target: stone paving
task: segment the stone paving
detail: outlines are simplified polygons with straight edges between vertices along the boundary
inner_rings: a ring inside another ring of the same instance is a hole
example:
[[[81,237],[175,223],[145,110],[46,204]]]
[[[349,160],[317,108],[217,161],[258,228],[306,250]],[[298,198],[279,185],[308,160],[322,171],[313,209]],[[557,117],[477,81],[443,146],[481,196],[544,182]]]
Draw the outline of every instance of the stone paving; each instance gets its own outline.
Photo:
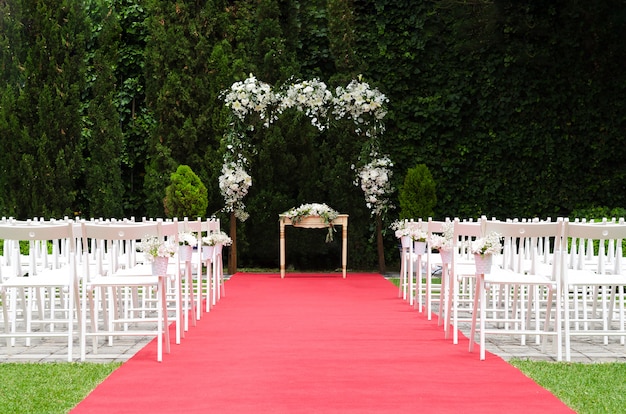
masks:
[[[63,338],[40,339],[33,338],[30,346],[24,346],[24,339],[18,339],[15,347],[8,348],[3,342],[0,350],[0,362],[62,362],[66,360],[67,346]],[[620,343],[619,338],[609,338],[609,344],[605,346],[601,337],[575,337],[572,342],[572,362],[592,363],[597,362],[621,362],[626,363],[626,347]],[[556,361],[555,354],[549,343],[545,352],[541,351],[543,346],[533,343],[529,337],[526,345],[521,345],[519,337],[503,335],[501,336],[488,336],[487,341],[487,350],[507,360],[514,358],[547,361]],[[113,346],[109,346],[101,340],[97,353],[93,353],[88,346],[87,362],[124,362],[152,340],[152,337],[118,337],[113,342]],[[74,343],[74,361],[79,361],[79,354],[78,341]],[[469,334],[469,324],[463,324],[460,329],[463,334]],[[475,347],[474,356],[478,359],[478,349]],[[466,346],[466,342],[462,345],[453,345],[450,340],[450,346]]]
[[[66,362],[67,346],[66,338],[31,338],[31,346],[25,346],[25,339],[18,338],[14,347],[7,347],[5,339],[0,339],[0,363],[7,362]],[[626,362],[626,346],[620,342],[620,337],[610,337],[607,345],[603,344],[603,337],[572,337],[572,362],[592,363],[613,362]],[[507,335],[488,335],[487,340],[487,350],[506,360],[514,358],[547,361],[556,361],[555,351],[549,342],[546,352],[542,352],[542,346],[534,343],[534,338],[528,338],[526,345],[521,345],[519,337]],[[123,362],[131,358],[134,354],[151,341],[154,337],[143,337],[128,336],[115,338],[111,347],[101,339],[96,354],[88,344],[86,362]],[[74,340],[73,361],[79,361],[79,347],[78,340]],[[462,334],[468,336],[470,331],[470,323],[460,323],[460,330]],[[468,357],[478,358],[478,348],[476,347],[473,354]],[[433,319],[436,323],[437,314],[433,312]],[[450,339],[449,346],[468,346],[466,345],[453,345]],[[163,358],[168,358],[166,353]],[[172,347],[176,346],[173,342]]]

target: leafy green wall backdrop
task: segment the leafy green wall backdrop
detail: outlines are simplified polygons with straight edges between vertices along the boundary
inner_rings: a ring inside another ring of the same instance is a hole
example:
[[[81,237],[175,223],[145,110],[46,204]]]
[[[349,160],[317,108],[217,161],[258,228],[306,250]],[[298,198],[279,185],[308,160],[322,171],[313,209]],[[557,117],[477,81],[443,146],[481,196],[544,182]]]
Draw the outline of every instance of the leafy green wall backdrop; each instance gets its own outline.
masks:
[[[222,137],[228,126],[228,112],[219,97],[221,91],[252,73],[276,87],[290,79],[319,78],[332,87],[343,86],[358,76],[390,97],[389,110],[381,150],[394,160],[394,187],[400,186],[409,167],[426,163],[437,184],[436,216],[552,217],[595,206],[625,207],[626,149],[626,6],[623,1],[590,2],[581,0],[521,1],[307,0],[176,1],[166,0],[14,0],[0,5],[0,214],[22,218],[36,217],[163,216],[163,198],[172,172],[181,164],[189,165],[205,184],[209,194],[208,215],[217,214],[228,225],[217,183],[222,161]],[[278,213],[306,202],[324,202],[349,215],[349,267],[376,269],[374,226],[359,189],[353,185],[354,169],[363,144],[346,123],[338,122],[322,134],[296,113],[286,113],[272,128],[258,128],[248,136],[255,149],[250,155],[253,186],[245,201],[251,218],[238,226],[239,266],[278,266]],[[323,233],[293,230],[288,236],[288,264],[305,269],[339,267],[339,245],[323,243]],[[396,243],[390,231],[385,237],[389,264],[398,258]],[[388,224],[400,214],[396,208],[385,220]]]

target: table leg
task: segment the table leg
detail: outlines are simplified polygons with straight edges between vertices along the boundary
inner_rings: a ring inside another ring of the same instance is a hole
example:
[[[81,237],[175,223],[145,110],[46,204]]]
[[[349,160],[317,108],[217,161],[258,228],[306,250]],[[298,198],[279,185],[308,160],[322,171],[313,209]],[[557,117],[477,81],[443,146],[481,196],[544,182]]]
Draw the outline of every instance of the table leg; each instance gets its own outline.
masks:
[[[282,220],[280,222],[280,272],[281,278],[285,278],[285,226]]]
[[[347,264],[347,224],[342,225],[342,268],[343,278],[346,278]]]

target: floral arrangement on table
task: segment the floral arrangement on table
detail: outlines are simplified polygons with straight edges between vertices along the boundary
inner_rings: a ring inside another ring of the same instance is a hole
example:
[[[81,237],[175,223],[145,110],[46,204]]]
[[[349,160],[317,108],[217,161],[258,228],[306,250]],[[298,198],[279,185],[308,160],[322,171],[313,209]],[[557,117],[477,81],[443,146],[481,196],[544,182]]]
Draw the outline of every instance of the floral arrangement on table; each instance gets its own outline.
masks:
[[[289,84],[282,93],[277,94],[278,108],[278,112],[281,113],[286,109],[295,107],[298,110],[305,113],[310,118],[312,125],[322,131],[329,126],[327,117],[328,109],[333,100],[332,94],[328,89],[326,84],[318,79],[314,79],[309,81],[302,81],[295,83]]]
[[[293,225],[297,225],[299,223],[305,218],[311,216],[319,216],[323,223],[328,226],[328,233],[326,237],[326,242],[333,242],[333,233],[335,230],[333,226],[333,221],[338,217],[339,213],[324,203],[311,203],[307,204],[304,204],[296,208],[293,208],[280,215],[290,219]]]
[[[202,237],[202,244],[208,246],[217,246],[215,245],[229,246],[232,244],[232,240],[225,232],[221,231],[217,231],[215,232],[209,232],[206,236]]]
[[[431,248],[439,250],[451,250],[453,246],[454,226],[454,222],[448,221],[442,224],[443,234],[432,234],[429,239],[428,242]]]
[[[471,249],[472,253],[477,254],[482,256],[489,255],[493,255],[500,254],[502,250],[501,239],[501,235],[495,232],[491,232],[484,237],[483,238],[479,238],[471,242]]]
[[[177,245],[170,241],[164,241],[154,236],[147,236],[143,238],[138,246],[139,251],[143,252],[145,257],[146,261],[153,262],[155,258],[160,257],[164,257],[168,258],[174,256],[178,249]]]
[[[390,181],[393,173],[391,169],[393,164],[388,156],[377,158],[375,152],[372,156],[373,160],[358,170],[357,178],[354,185],[360,186],[365,195],[366,204],[372,215],[378,215],[393,207],[388,196],[393,190]]]
[[[241,163],[231,162],[225,162],[222,167],[222,174],[219,178],[219,183],[220,191],[225,201],[225,212],[235,212],[235,217],[244,222],[250,215],[245,210],[245,205],[242,200],[247,195],[252,183],[251,177],[245,170]]]
[[[395,231],[396,238],[409,237],[414,241],[426,242],[427,236],[427,232],[422,229],[423,223],[414,221],[406,220],[396,220],[391,224],[390,228]]]
[[[179,244],[183,246],[190,246],[195,247],[197,244],[197,236],[195,233],[191,232],[183,232],[179,233]]]

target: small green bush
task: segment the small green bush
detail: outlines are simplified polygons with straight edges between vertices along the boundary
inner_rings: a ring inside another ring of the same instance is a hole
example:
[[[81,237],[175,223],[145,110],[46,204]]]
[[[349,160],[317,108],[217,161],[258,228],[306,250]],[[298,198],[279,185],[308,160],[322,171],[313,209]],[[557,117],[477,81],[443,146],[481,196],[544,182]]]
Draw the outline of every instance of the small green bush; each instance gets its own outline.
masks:
[[[425,164],[417,164],[414,168],[410,168],[407,172],[403,185],[399,190],[400,219],[415,219],[419,218],[426,219],[434,214],[434,208],[437,202],[436,189],[436,185],[429,169]]]
[[[166,189],[166,195],[164,202],[165,212],[168,217],[177,217],[181,218],[186,217],[193,218],[205,216],[208,205],[208,196],[207,189],[198,176],[192,170],[188,165],[180,165],[175,172],[171,174],[171,183]]]

